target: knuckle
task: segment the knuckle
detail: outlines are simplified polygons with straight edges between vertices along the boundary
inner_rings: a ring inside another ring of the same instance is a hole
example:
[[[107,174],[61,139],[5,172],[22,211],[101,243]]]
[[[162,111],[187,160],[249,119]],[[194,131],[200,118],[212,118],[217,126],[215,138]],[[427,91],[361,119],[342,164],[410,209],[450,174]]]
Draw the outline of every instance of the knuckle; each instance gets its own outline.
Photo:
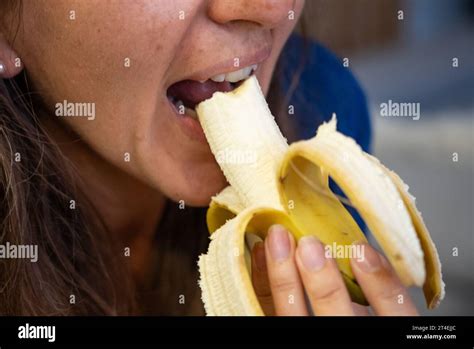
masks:
[[[318,288],[314,293],[314,298],[319,302],[331,302],[335,300],[335,299],[339,299],[343,294],[344,291],[343,286],[338,283],[331,283],[326,286],[327,287]]]
[[[292,279],[288,278],[276,277],[271,283],[272,288],[271,286],[273,292],[282,293],[288,293],[293,290],[294,290],[296,286],[296,282]]]

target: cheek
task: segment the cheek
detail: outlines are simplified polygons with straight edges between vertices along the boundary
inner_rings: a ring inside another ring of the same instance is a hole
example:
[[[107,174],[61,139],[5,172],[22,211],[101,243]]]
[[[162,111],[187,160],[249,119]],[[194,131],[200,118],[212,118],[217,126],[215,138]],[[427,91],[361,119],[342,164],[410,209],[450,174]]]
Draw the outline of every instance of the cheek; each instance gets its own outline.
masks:
[[[197,156],[193,145],[180,142],[175,125],[171,122],[164,87],[165,73],[173,58],[176,46],[187,27],[186,21],[176,21],[176,16],[183,8],[190,17],[193,12],[192,3],[185,3],[184,7],[172,2],[158,8],[157,2],[118,0],[112,2],[56,1],[54,8],[48,7],[45,0],[25,3],[24,33],[36,33],[33,37],[23,36],[17,49],[22,56],[29,75],[36,88],[41,91],[47,107],[52,115],[58,102],[94,104],[96,115],[94,120],[76,117],[62,119],[97,153],[109,162],[154,186],[165,186],[170,195],[185,197],[193,201],[200,201],[206,190],[200,188],[191,196],[196,180],[212,182],[207,191],[222,185],[222,178],[208,151]],[[173,31],[169,30],[169,22],[173,22]],[[107,14],[106,21],[103,14]]]
[[[65,1],[56,1],[54,9],[49,9],[44,0],[35,2],[25,2],[25,33],[35,33],[33,37],[25,36],[21,41],[19,50],[31,79],[40,91],[50,110],[59,101],[95,102],[100,120],[116,125],[113,131],[120,126],[128,127],[127,122],[137,120],[132,111],[138,112],[144,109],[150,109],[156,99],[149,96],[156,96],[160,86],[161,77],[169,60],[165,53],[170,52],[166,40],[157,40],[150,34],[163,32],[166,21],[156,17],[153,27],[147,24],[154,15],[143,16],[143,7],[132,2],[118,0],[121,4],[97,1],[89,2]],[[72,123],[74,127],[80,129],[81,123]],[[107,128],[99,127],[103,132],[107,133]],[[98,123],[95,127],[103,126]],[[107,19],[103,20],[106,13]]]
[[[176,202],[183,200],[188,206],[207,206],[211,197],[215,195],[223,189],[227,184],[226,180],[212,156],[205,156],[202,158],[191,158],[186,155],[184,151],[178,153],[170,154],[165,151],[159,151],[160,158],[156,166],[153,169],[151,164],[150,168],[146,168],[142,173],[152,173],[156,174],[148,181],[156,183],[156,186],[168,197]]]
[[[154,117],[149,127],[143,129],[141,137],[134,139],[133,160],[127,167],[127,171],[133,174],[138,178],[159,190],[168,197],[175,201],[183,200],[189,206],[204,206],[209,204],[209,199],[226,186],[226,181],[223,175],[207,145],[199,143],[185,136],[181,127],[175,120],[176,116],[170,112],[167,98],[157,106],[159,116]]]

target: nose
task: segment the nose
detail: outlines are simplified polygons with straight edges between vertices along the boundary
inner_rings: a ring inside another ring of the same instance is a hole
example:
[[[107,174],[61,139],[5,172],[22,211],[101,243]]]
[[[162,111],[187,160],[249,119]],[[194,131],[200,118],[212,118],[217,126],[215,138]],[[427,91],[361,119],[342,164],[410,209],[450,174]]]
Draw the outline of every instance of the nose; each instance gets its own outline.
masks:
[[[243,20],[256,23],[268,29],[272,29],[279,25],[282,21],[287,20],[291,10],[293,9],[294,0],[210,0],[208,7],[208,14],[211,19],[220,24],[224,24],[233,21]]]

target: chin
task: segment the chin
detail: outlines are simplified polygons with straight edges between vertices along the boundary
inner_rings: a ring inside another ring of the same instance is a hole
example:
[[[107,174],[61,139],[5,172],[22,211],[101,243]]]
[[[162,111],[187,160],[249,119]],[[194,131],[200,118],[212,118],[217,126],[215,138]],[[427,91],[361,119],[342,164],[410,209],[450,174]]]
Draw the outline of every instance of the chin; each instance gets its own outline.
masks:
[[[186,206],[195,207],[205,207],[209,206],[212,197],[216,195],[228,185],[226,179],[220,171],[210,177],[208,173],[204,178],[190,178],[184,181],[184,183],[173,189],[169,192],[164,194],[171,200],[178,203],[184,201]]]

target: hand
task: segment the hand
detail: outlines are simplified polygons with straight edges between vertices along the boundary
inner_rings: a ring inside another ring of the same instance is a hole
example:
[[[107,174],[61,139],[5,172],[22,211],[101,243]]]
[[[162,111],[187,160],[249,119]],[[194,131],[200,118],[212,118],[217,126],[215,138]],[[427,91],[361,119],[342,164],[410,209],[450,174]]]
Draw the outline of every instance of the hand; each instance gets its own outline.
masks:
[[[324,245],[313,237],[305,237],[300,239],[297,247],[293,237],[283,226],[275,225],[270,228],[267,237],[264,242],[257,242],[252,251],[252,280],[256,294],[266,315],[289,316],[287,315],[304,316],[310,314],[305,301],[304,291],[310,301],[312,312],[316,315],[369,315],[368,308],[352,302],[334,259],[325,257]],[[376,315],[418,315],[415,306],[388,261],[371,247],[364,243],[364,258],[356,259],[351,259],[351,266],[356,278],[373,310]]]

